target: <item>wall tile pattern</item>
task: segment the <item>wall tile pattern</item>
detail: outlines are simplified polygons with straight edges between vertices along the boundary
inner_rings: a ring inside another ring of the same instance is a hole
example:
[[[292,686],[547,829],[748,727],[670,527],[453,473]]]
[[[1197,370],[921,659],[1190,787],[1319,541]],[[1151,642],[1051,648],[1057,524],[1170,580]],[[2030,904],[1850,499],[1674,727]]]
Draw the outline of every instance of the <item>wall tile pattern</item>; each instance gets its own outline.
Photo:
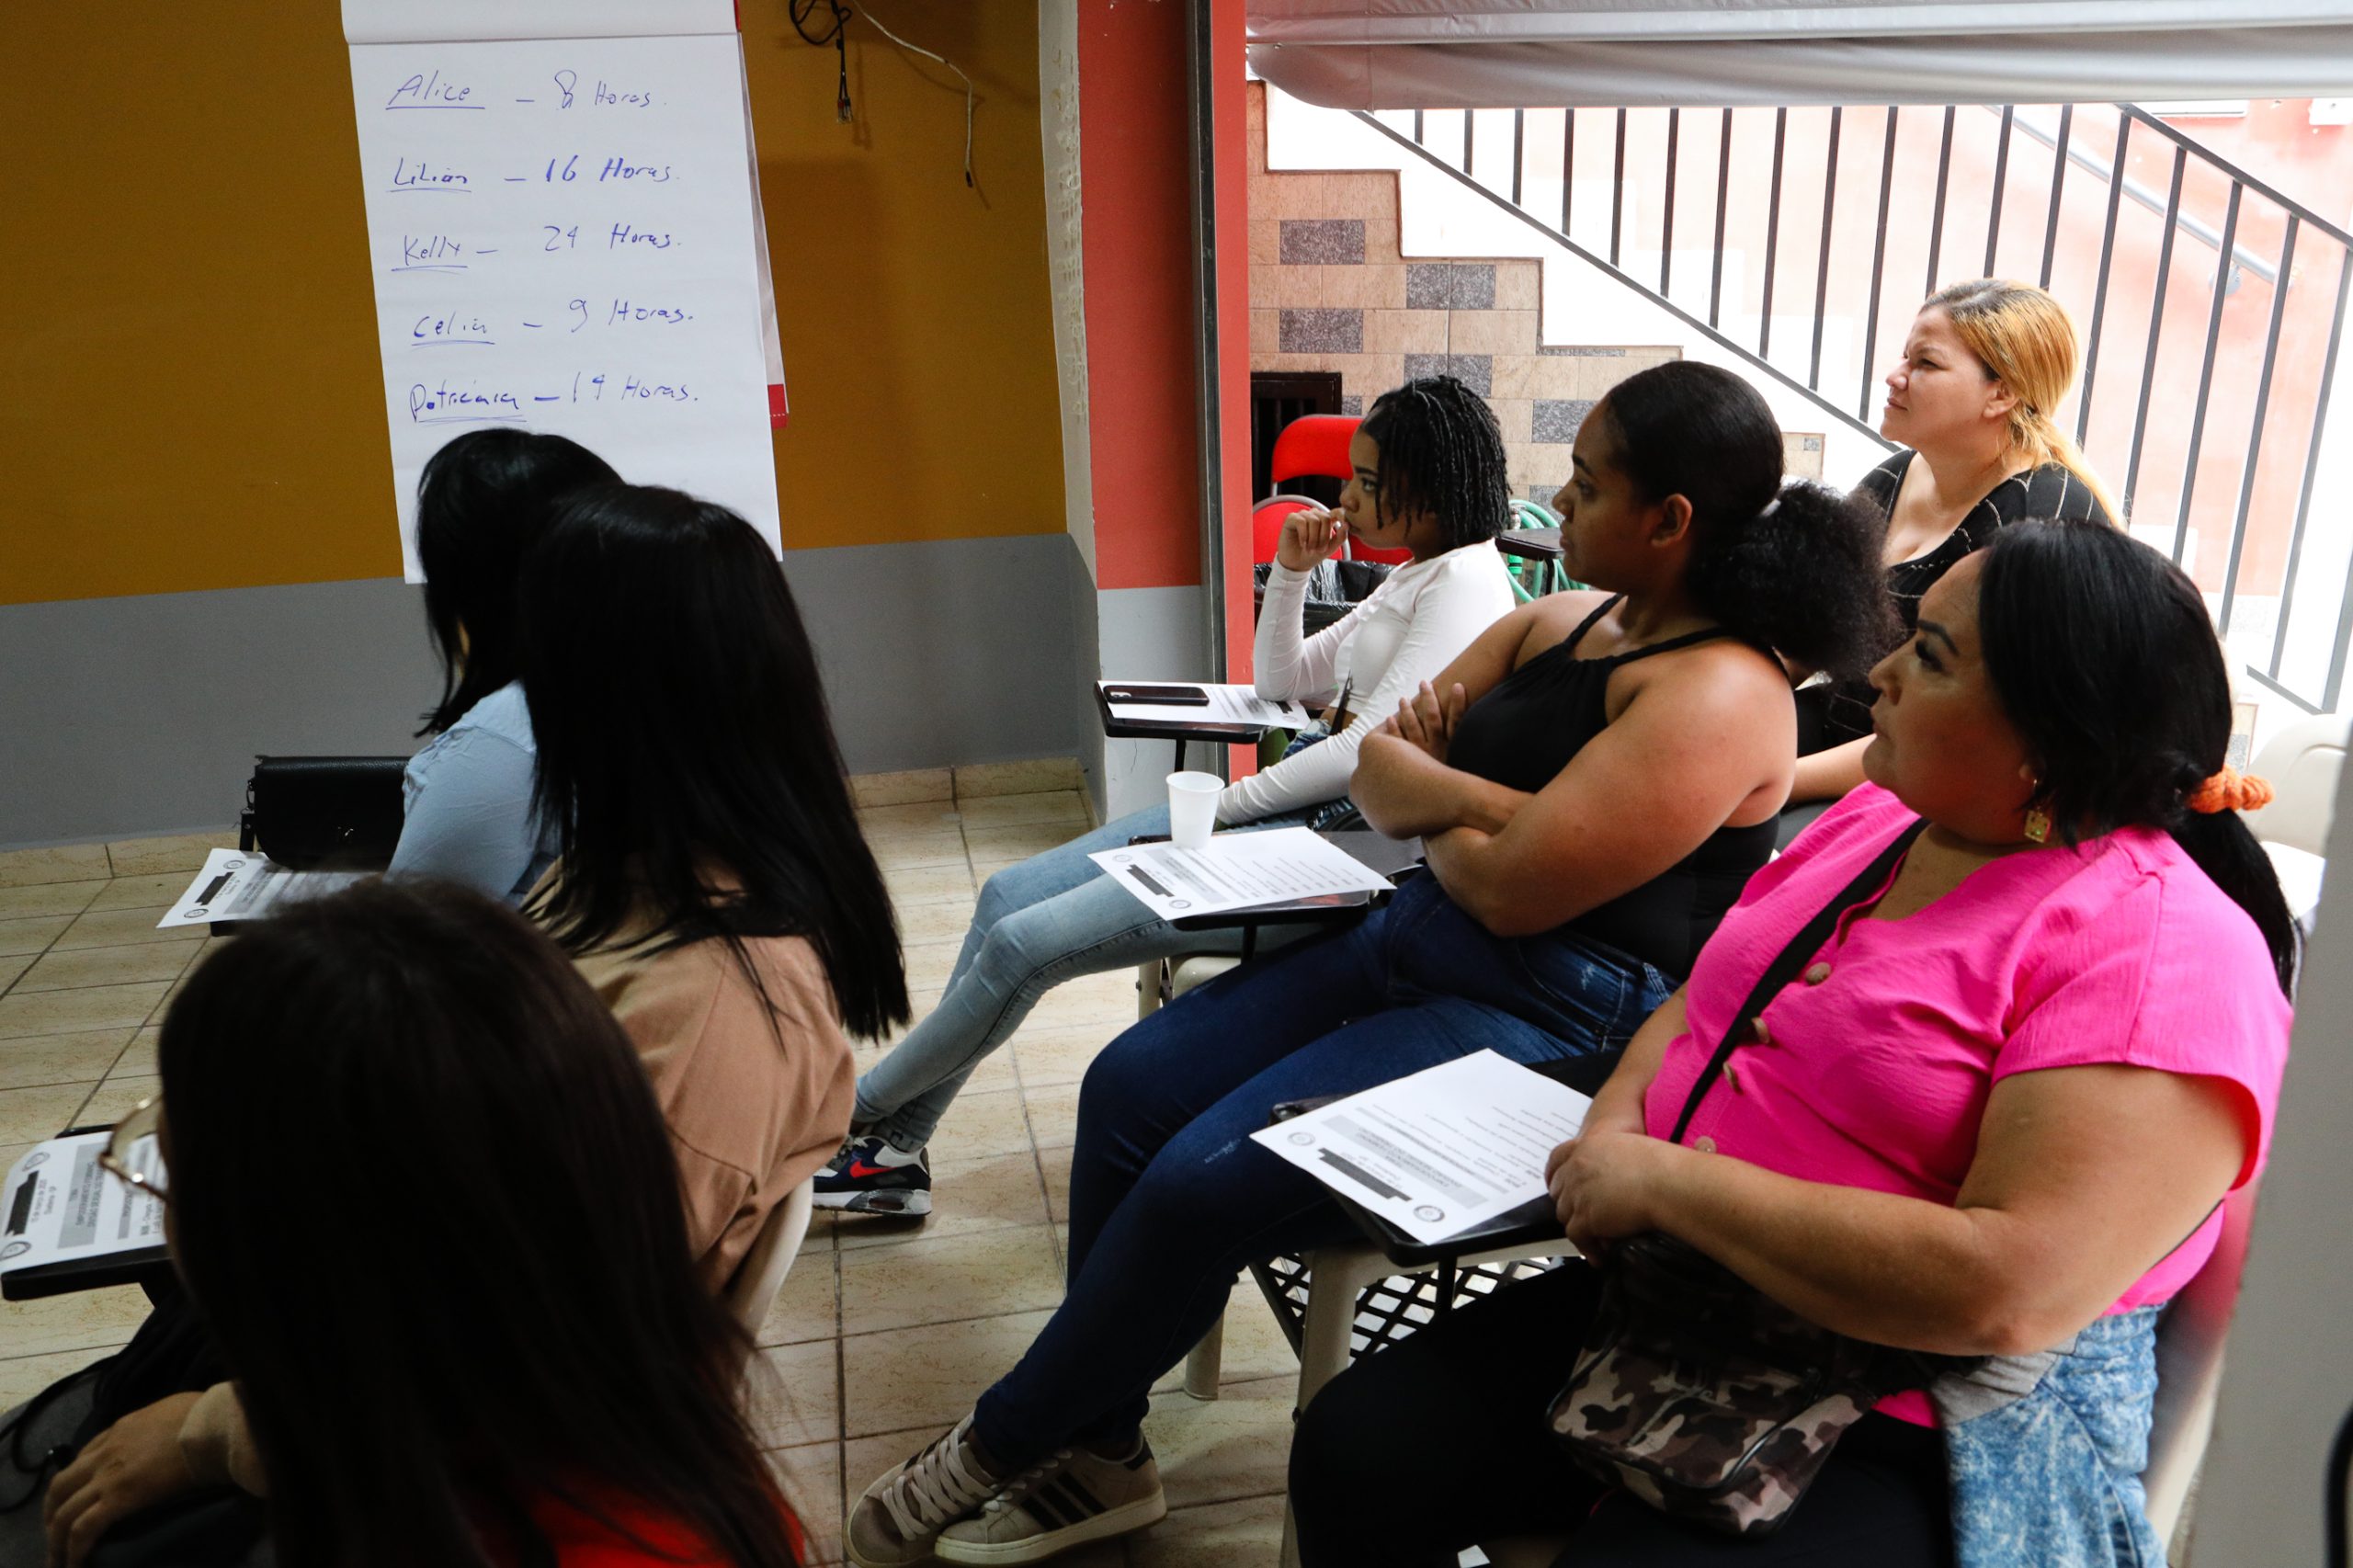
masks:
[[[1504,435],[1512,493],[1547,503],[1568,476],[1570,449],[1578,424],[1611,386],[1635,372],[1681,357],[1676,348],[1545,343],[1540,327],[1540,271],[1535,259],[1406,258],[1399,249],[1397,178],[1393,173],[1269,172],[1266,164],[1264,88],[1254,84],[1249,97],[1251,305],[1251,369],[1261,371],[1339,371],[1345,413],[1359,414],[1381,392],[1410,376],[1451,372],[1490,402]],[[1787,441],[1791,475],[1819,477],[1821,437],[1791,434]]]

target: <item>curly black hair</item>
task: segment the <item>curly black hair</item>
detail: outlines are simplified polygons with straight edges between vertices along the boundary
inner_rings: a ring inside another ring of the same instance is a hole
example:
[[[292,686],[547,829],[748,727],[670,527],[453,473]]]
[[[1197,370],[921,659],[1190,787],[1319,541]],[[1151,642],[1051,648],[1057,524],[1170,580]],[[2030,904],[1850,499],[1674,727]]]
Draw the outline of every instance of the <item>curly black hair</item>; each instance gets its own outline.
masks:
[[[1497,420],[1484,401],[1456,377],[1443,374],[1411,380],[1378,397],[1358,431],[1380,445],[1376,505],[1382,519],[1426,509],[1436,521],[1449,550],[1491,540],[1503,529],[1509,517],[1510,496],[1505,452]]]
[[[1881,559],[1885,520],[1874,506],[1802,480],[1784,487],[1784,437],[1770,409],[1751,384],[1725,369],[1691,361],[1676,361],[1639,372],[1612,388],[1591,414],[1609,443],[1615,466],[1651,501],[1679,494],[1690,504],[1694,543],[1687,581],[1701,609],[1739,637],[1773,650],[1804,665],[1840,676],[1860,675],[1901,637]]]

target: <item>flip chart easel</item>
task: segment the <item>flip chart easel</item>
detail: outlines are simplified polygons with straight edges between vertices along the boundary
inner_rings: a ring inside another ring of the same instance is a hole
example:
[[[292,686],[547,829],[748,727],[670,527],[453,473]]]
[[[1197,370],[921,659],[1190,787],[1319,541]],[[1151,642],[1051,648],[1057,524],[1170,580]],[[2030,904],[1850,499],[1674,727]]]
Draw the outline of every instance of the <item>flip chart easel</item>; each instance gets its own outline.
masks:
[[[415,492],[423,462],[455,434],[492,425],[563,435],[598,452],[628,481],[684,488],[740,511],[780,551],[771,427],[783,422],[782,372],[739,34],[727,0],[345,0],[404,568],[410,581],[422,580],[414,547]]]

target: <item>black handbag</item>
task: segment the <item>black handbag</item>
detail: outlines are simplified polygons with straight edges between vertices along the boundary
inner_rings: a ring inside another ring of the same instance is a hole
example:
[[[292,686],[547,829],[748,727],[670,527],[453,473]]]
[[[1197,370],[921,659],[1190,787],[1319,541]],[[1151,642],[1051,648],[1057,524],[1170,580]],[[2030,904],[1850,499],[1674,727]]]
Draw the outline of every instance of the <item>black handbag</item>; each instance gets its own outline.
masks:
[[[379,870],[389,864],[400,836],[404,814],[403,778],[408,758],[394,756],[258,756],[246,789],[245,808],[241,819],[240,848],[260,851],[276,864],[293,869]]]
[[[35,1396],[0,1435],[0,1470],[7,1472],[16,1495],[0,1499],[0,1513],[39,1508],[49,1483],[85,1445],[124,1415],[171,1395],[203,1390],[230,1377],[208,1331],[175,1279],[165,1274],[150,1288],[155,1309],[121,1351],[63,1380]],[[91,1568],[233,1568],[253,1562],[267,1535],[267,1504],[230,1486],[199,1489],[126,1517],[102,1538],[90,1558]],[[92,1388],[91,1408],[56,1447],[36,1453],[27,1439],[52,1403],[85,1385]]]

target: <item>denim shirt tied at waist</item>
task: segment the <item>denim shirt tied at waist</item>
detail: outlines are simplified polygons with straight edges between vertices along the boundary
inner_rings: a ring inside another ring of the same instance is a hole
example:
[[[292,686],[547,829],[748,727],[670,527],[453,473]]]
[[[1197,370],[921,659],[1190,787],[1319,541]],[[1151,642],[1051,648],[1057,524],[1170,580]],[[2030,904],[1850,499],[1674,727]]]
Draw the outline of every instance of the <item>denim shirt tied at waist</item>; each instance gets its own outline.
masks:
[[[2153,1304],[2101,1318],[2082,1332],[2069,1347],[2029,1357],[1993,1358],[1977,1373],[1932,1384],[1928,1392],[1940,1418],[1947,1451],[1958,1568],[2165,1568],[2165,1551],[2146,1517],[2143,1484],[2155,1387],[2154,1329],[2162,1307]]]

